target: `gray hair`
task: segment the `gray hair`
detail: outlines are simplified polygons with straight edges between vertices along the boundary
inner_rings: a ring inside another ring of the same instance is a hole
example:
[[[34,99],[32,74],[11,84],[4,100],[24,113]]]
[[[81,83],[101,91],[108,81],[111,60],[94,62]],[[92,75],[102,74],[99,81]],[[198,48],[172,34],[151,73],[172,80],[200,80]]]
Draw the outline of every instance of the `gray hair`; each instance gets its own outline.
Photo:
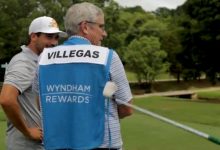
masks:
[[[76,35],[79,31],[79,24],[83,21],[88,21],[95,22],[97,18],[97,16],[103,15],[104,16],[102,9],[101,9],[95,5],[87,2],[82,2],[84,3],[78,3],[73,5],[68,9],[66,14],[64,18],[64,23],[66,31],[69,36],[74,35]]]

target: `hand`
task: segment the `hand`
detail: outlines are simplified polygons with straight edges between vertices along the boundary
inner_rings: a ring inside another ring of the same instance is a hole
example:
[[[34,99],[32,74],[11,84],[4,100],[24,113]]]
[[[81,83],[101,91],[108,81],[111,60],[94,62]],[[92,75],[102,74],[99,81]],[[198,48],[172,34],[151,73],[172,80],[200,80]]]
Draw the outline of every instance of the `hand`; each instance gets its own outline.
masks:
[[[29,133],[28,135],[27,135],[30,139],[38,141],[42,141],[43,137],[43,133],[41,128],[30,128],[28,129]]]

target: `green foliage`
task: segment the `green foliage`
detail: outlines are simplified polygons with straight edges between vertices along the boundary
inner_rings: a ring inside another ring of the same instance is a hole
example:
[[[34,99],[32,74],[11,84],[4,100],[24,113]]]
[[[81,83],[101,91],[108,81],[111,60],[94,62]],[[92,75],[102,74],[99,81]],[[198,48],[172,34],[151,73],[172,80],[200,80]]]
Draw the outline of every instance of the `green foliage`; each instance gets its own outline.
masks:
[[[74,3],[81,2],[85,2],[82,0],[51,0],[47,1],[43,0],[24,0],[26,1],[20,0],[1,0],[0,3],[0,55],[0,59],[10,59],[14,54],[19,52],[20,50],[20,45],[25,44],[27,44],[28,34],[28,29],[29,25],[34,18],[45,15],[48,16],[55,18],[59,25],[62,31],[63,30],[64,30],[63,18],[65,14],[67,9]],[[101,7],[104,7],[104,5],[107,0],[105,1],[93,0],[89,2],[92,2],[96,4]]]
[[[28,28],[31,21],[35,18],[39,16],[45,15],[50,16],[56,19],[61,29],[64,30],[63,17],[68,7],[74,3],[83,2],[83,0],[52,0],[48,1],[40,0],[29,0],[25,1],[19,0],[2,0],[0,3],[0,16],[1,14],[0,23],[0,59],[8,60],[16,53],[20,52],[20,45],[25,44],[28,38]],[[139,39],[143,36],[154,36],[159,38],[160,43],[163,36],[162,32],[166,30],[166,26],[165,21],[161,22],[153,13],[149,12],[145,12],[141,7],[127,8],[126,9],[119,7],[119,5],[112,0],[98,1],[100,0],[93,0],[89,1],[103,8],[105,13],[106,25],[106,30],[108,34],[108,38],[106,38],[103,44],[108,47],[115,49],[117,51],[123,62],[127,63],[125,59],[125,55],[127,52],[127,47],[134,39]],[[162,45],[163,48],[163,42]]]
[[[144,36],[137,40],[133,40],[129,45],[126,51],[125,57],[126,59],[128,68],[138,75],[136,76],[140,83],[142,79],[150,83],[152,83],[157,75],[166,71],[168,67],[168,63],[164,62],[164,60],[167,56],[166,52],[160,49],[160,43],[157,37],[148,37]]]
[[[125,32],[126,28],[126,22],[120,19],[121,11],[118,4],[113,1],[110,1],[107,8],[106,6],[104,9],[106,26],[106,31],[108,35],[108,37],[104,40],[103,45],[108,46],[106,47],[112,48],[117,51],[119,55],[123,57],[124,50],[123,52],[124,41],[126,34]],[[118,32],[115,32],[116,31]]]
[[[220,48],[219,41],[220,32],[219,28],[220,20],[219,13],[220,5],[220,1],[214,0],[203,0],[205,1],[197,0],[189,0],[181,7],[180,7],[178,11],[181,12],[180,26],[183,27],[181,38],[181,42],[183,46],[183,52],[180,54],[186,56],[179,59],[184,68],[194,70],[190,72],[200,73],[204,71],[209,78],[214,84],[217,80],[217,75],[220,71],[219,64],[220,62],[218,56],[218,52]]]
[[[160,29],[156,28],[158,27],[158,24],[152,23],[150,23],[156,21],[156,18],[154,14],[147,12],[149,13],[143,13],[137,12],[131,13],[126,11],[122,14],[123,20],[128,20],[125,22],[128,22],[127,24],[128,28],[126,37],[125,42],[126,46],[127,45],[132,42],[132,40],[140,38],[142,36],[147,36],[145,35],[151,36],[151,34],[154,34],[155,36],[155,32],[160,32]],[[155,28],[154,26],[155,24]],[[129,22],[128,21],[129,19]],[[160,26],[160,23],[159,24]]]
[[[124,64],[131,66],[129,60],[124,57],[131,51],[129,49],[132,42],[140,40],[144,36],[157,38],[160,44],[160,49],[166,52],[166,56],[163,61],[169,62],[169,72],[179,80],[183,78],[187,80],[195,79],[199,79],[201,75],[205,73],[212,83],[216,83],[220,72],[218,52],[220,48],[220,32],[219,28],[220,22],[220,17],[219,13],[220,5],[220,1],[216,0],[189,0],[175,10],[170,10],[166,8],[159,8],[154,12],[146,12],[139,6],[131,8],[125,8],[121,7],[113,0],[106,0],[102,1],[98,0],[88,1],[95,4],[104,9],[105,14],[106,30],[108,37],[104,40],[103,45],[113,49],[117,51]],[[73,4],[80,2],[85,2],[85,0],[25,0],[0,0],[0,7],[0,62],[3,63],[11,58],[16,53],[20,52],[20,45],[25,44],[28,38],[28,28],[31,21],[36,17],[44,15],[50,16],[56,19],[61,29],[64,30],[63,18],[67,9]],[[142,70],[136,66],[132,70]],[[138,74],[139,78],[149,78]]]

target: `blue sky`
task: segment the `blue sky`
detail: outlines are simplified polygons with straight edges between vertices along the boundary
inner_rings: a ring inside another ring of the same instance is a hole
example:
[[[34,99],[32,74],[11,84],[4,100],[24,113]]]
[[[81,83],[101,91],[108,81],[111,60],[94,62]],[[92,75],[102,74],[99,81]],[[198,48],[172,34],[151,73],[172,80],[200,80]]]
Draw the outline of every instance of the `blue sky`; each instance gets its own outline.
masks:
[[[153,11],[157,9],[159,7],[166,7],[170,9],[174,9],[178,6],[182,5],[186,0],[113,0],[115,1],[120,5],[124,7],[131,7],[139,5],[140,6],[147,11]]]

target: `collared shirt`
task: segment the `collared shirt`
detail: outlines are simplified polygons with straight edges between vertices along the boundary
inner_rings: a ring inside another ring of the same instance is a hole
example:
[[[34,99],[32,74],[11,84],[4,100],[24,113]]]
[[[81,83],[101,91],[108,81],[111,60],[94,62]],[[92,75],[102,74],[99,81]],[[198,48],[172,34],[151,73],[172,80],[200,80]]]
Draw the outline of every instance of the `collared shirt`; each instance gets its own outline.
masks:
[[[6,70],[4,84],[8,84],[13,86],[19,90],[20,94],[18,97],[18,101],[20,106],[21,112],[26,122],[29,127],[39,127],[42,125],[40,124],[41,120],[40,113],[37,106],[36,100],[36,96],[32,90],[32,83],[35,73],[37,65],[38,55],[37,55],[31,50],[27,47],[25,46],[21,46],[22,50],[23,51],[19,53],[12,58]],[[8,122],[7,137],[7,145],[8,149],[13,150],[33,150],[31,149],[41,150],[43,149],[42,145],[38,142],[31,140],[27,138],[19,131],[15,128],[11,122]]]
[[[115,101],[111,100],[109,102],[109,106],[107,99],[105,102],[105,134],[103,144],[99,147],[102,148],[121,148],[122,146],[122,142],[120,126],[117,108],[117,104],[118,105]],[[114,93],[116,99],[119,99],[125,102],[131,101],[132,97],[132,96],[130,88],[125,72],[123,65],[117,53],[114,50],[110,68],[110,72],[111,80],[117,84],[118,88],[118,89],[115,94]],[[84,44],[88,45],[92,44],[86,39],[82,37],[78,36],[73,36],[68,39],[68,40],[64,42],[64,46],[66,44],[78,45],[76,44]],[[38,94],[38,75],[36,75],[34,82],[34,89]]]

